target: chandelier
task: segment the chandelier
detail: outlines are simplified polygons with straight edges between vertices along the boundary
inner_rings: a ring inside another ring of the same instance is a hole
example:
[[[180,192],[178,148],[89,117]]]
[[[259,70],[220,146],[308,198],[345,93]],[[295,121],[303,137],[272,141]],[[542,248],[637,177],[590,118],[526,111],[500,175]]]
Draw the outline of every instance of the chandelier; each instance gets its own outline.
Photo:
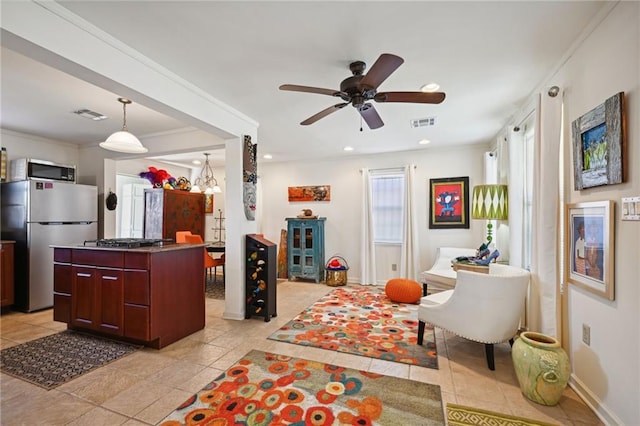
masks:
[[[221,193],[222,191],[218,185],[217,181],[214,176],[212,168],[209,162],[209,153],[204,153],[205,157],[205,162],[199,177],[195,179],[194,185],[192,187],[191,192],[203,192],[206,194]],[[202,187],[204,191],[201,189]]]

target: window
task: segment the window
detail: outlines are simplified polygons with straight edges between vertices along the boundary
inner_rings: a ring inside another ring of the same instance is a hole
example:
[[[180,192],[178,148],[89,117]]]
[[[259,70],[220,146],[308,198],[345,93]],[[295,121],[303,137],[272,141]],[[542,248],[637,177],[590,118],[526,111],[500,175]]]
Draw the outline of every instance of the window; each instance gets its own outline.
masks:
[[[405,178],[401,170],[394,172],[384,171],[384,173],[380,172],[372,171],[370,178],[371,189],[372,193],[372,205],[374,236],[374,243],[402,243]]]

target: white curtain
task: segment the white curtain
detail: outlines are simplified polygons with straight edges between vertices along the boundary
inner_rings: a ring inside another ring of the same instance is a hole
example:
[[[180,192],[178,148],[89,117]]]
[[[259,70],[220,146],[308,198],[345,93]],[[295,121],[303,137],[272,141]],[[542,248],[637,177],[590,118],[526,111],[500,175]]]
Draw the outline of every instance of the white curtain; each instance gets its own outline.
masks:
[[[415,196],[414,191],[415,169],[414,165],[404,166],[405,187],[404,198],[403,221],[403,237],[400,262],[400,276],[413,279],[417,279],[418,272],[418,231],[415,212]]]
[[[370,182],[370,176],[369,169],[363,168],[362,173],[363,203],[361,237],[361,266],[360,283],[363,285],[376,285],[376,273],[375,252],[372,209],[372,192]]]
[[[531,283],[530,292],[528,326],[532,330],[553,336],[557,336],[556,317],[556,286],[558,275],[557,254],[559,225],[558,220],[561,215],[559,200],[559,155],[561,136],[562,112],[562,90],[553,98],[546,93],[540,94],[538,98],[536,136],[534,152],[533,189]]]

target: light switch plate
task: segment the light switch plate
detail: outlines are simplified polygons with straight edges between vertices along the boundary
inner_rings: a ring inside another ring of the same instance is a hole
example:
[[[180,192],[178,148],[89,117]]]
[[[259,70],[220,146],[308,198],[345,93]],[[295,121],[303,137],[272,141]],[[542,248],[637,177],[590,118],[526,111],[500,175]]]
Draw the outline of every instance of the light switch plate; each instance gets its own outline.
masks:
[[[640,196],[636,197],[624,197],[621,199],[622,203],[621,215],[621,219],[627,221],[640,221]]]

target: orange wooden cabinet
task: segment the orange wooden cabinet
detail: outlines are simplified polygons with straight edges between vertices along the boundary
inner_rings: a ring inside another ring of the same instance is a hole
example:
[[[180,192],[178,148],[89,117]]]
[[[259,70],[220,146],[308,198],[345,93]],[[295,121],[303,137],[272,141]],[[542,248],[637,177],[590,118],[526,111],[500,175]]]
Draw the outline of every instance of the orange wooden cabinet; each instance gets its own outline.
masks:
[[[191,231],[192,234],[205,235],[205,201],[204,194],[177,190],[167,190],[159,188],[145,189],[144,237],[150,239],[176,239],[176,231]]]

